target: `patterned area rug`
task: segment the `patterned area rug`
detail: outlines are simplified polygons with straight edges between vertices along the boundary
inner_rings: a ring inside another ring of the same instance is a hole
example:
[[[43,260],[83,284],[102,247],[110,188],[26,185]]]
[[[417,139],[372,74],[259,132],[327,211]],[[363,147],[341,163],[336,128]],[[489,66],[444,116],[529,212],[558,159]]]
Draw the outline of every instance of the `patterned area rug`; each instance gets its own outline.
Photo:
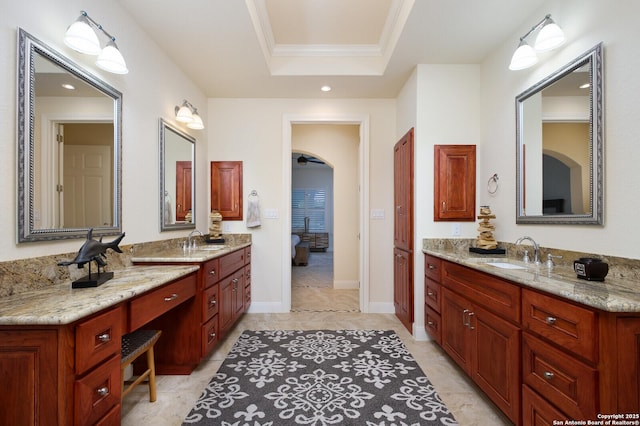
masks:
[[[425,375],[394,331],[368,330],[339,330],[289,331],[278,330],[274,331],[244,331],[182,424],[244,426],[319,425],[365,425],[369,426],[414,425],[458,425]]]

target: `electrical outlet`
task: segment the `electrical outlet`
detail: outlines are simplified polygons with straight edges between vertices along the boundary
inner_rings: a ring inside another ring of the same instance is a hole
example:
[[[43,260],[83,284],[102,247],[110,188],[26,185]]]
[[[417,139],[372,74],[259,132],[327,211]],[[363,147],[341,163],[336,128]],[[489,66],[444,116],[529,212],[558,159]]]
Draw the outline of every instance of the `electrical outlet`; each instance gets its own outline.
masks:
[[[451,227],[451,235],[454,236],[459,236],[461,235],[461,231],[460,224],[456,223],[453,223]]]
[[[230,232],[231,228],[230,224],[228,223],[223,222],[223,232]]]

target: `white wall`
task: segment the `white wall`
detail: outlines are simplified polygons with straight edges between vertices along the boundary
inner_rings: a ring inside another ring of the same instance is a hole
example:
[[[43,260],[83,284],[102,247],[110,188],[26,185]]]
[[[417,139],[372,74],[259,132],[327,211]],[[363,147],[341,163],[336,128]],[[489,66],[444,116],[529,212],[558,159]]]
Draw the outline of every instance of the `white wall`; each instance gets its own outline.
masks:
[[[0,261],[78,251],[79,240],[16,244],[16,99],[17,27],[22,28],[123,93],[123,115],[122,136],[123,158],[123,229],[126,233],[124,244],[162,239],[187,235],[184,231],[159,233],[159,163],[158,120],[163,117],[173,122],[174,107],[185,98],[192,102],[205,116],[207,106],[205,97],[146,35],[117,3],[108,0],[90,1],[68,0],[29,0],[19,3],[2,0],[2,12],[0,16],[0,67],[3,77],[0,81],[0,169],[4,173],[0,183],[0,224]],[[92,57],[78,53],[65,46],[62,39],[67,28],[80,15],[80,10],[85,10],[109,32],[114,35],[130,70],[129,74],[123,76],[107,73],[96,67]],[[196,198],[206,200],[208,191],[206,161],[206,131],[194,131],[178,125],[197,139]],[[207,208],[204,204],[198,207],[197,224],[203,230],[207,229]]]
[[[281,311],[283,300],[282,289],[290,284],[290,268],[282,270],[290,256],[290,245],[282,245],[282,235],[290,232],[289,215],[290,208],[284,200],[286,192],[290,190],[290,146],[283,153],[283,121],[285,116],[292,114],[326,120],[365,115],[369,117],[370,169],[370,185],[369,194],[370,208],[384,209],[387,213],[386,218],[375,225],[371,222],[369,253],[370,294],[366,302],[372,311],[389,311],[392,307],[393,275],[392,266],[393,193],[392,189],[393,173],[392,147],[395,141],[395,100],[246,99],[209,99],[209,160],[243,160],[244,196],[254,189],[259,192],[262,211],[269,208],[276,209],[280,216],[276,219],[263,219],[261,228],[247,229],[244,222],[226,222],[229,232],[250,232],[252,236],[252,292],[254,299],[252,310],[264,310]]]
[[[638,259],[640,258],[640,227],[633,224],[640,207],[640,181],[637,170],[640,159],[640,121],[637,95],[640,91],[640,82],[637,77],[637,71],[640,67],[640,51],[637,46],[640,30],[636,19],[640,14],[640,2],[632,1],[603,2],[598,0],[567,0],[563,1],[549,1],[533,16],[521,25],[521,30],[516,34],[482,64],[482,107],[483,146],[479,153],[480,158],[478,204],[489,204],[496,215],[496,239],[514,242],[519,236],[530,235],[542,246]],[[591,48],[603,41],[604,59],[604,152],[604,226],[550,225],[515,225],[515,96]],[[567,42],[557,50],[540,55],[540,62],[532,68],[520,71],[509,71],[507,67],[519,37],[547,13],[551,13],[554,19],[565,31]],[[483,183],[494,173],[498,173],[500,186],[495,196],[489,195]]]

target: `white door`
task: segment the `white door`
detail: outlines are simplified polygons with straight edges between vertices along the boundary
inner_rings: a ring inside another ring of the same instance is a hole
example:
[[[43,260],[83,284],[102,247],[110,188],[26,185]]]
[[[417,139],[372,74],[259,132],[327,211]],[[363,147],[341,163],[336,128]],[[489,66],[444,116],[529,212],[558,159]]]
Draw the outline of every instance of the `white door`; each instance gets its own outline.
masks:
[[[112,171],[111,152],[109,146],[99,145],[64,145],[64,161],[61,205],[64,209],[62,215],[64,228],[82,228],[106,226],[113,226]]]

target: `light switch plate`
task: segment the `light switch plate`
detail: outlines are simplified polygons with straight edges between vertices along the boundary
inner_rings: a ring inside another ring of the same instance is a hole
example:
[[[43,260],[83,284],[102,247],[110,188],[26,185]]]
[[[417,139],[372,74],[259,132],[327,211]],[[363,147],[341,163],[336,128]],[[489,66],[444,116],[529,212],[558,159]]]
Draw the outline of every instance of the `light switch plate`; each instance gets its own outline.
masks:
[[[385,210],[383,209],[371,209],[370,214],[371,219],[378,219],[376,220],[384,219],[385,217]]]
[[[264,212],[264,218],[267,219],[276,219],[279,217],[279,213],[278,209],[272,208],[266,208]]]

